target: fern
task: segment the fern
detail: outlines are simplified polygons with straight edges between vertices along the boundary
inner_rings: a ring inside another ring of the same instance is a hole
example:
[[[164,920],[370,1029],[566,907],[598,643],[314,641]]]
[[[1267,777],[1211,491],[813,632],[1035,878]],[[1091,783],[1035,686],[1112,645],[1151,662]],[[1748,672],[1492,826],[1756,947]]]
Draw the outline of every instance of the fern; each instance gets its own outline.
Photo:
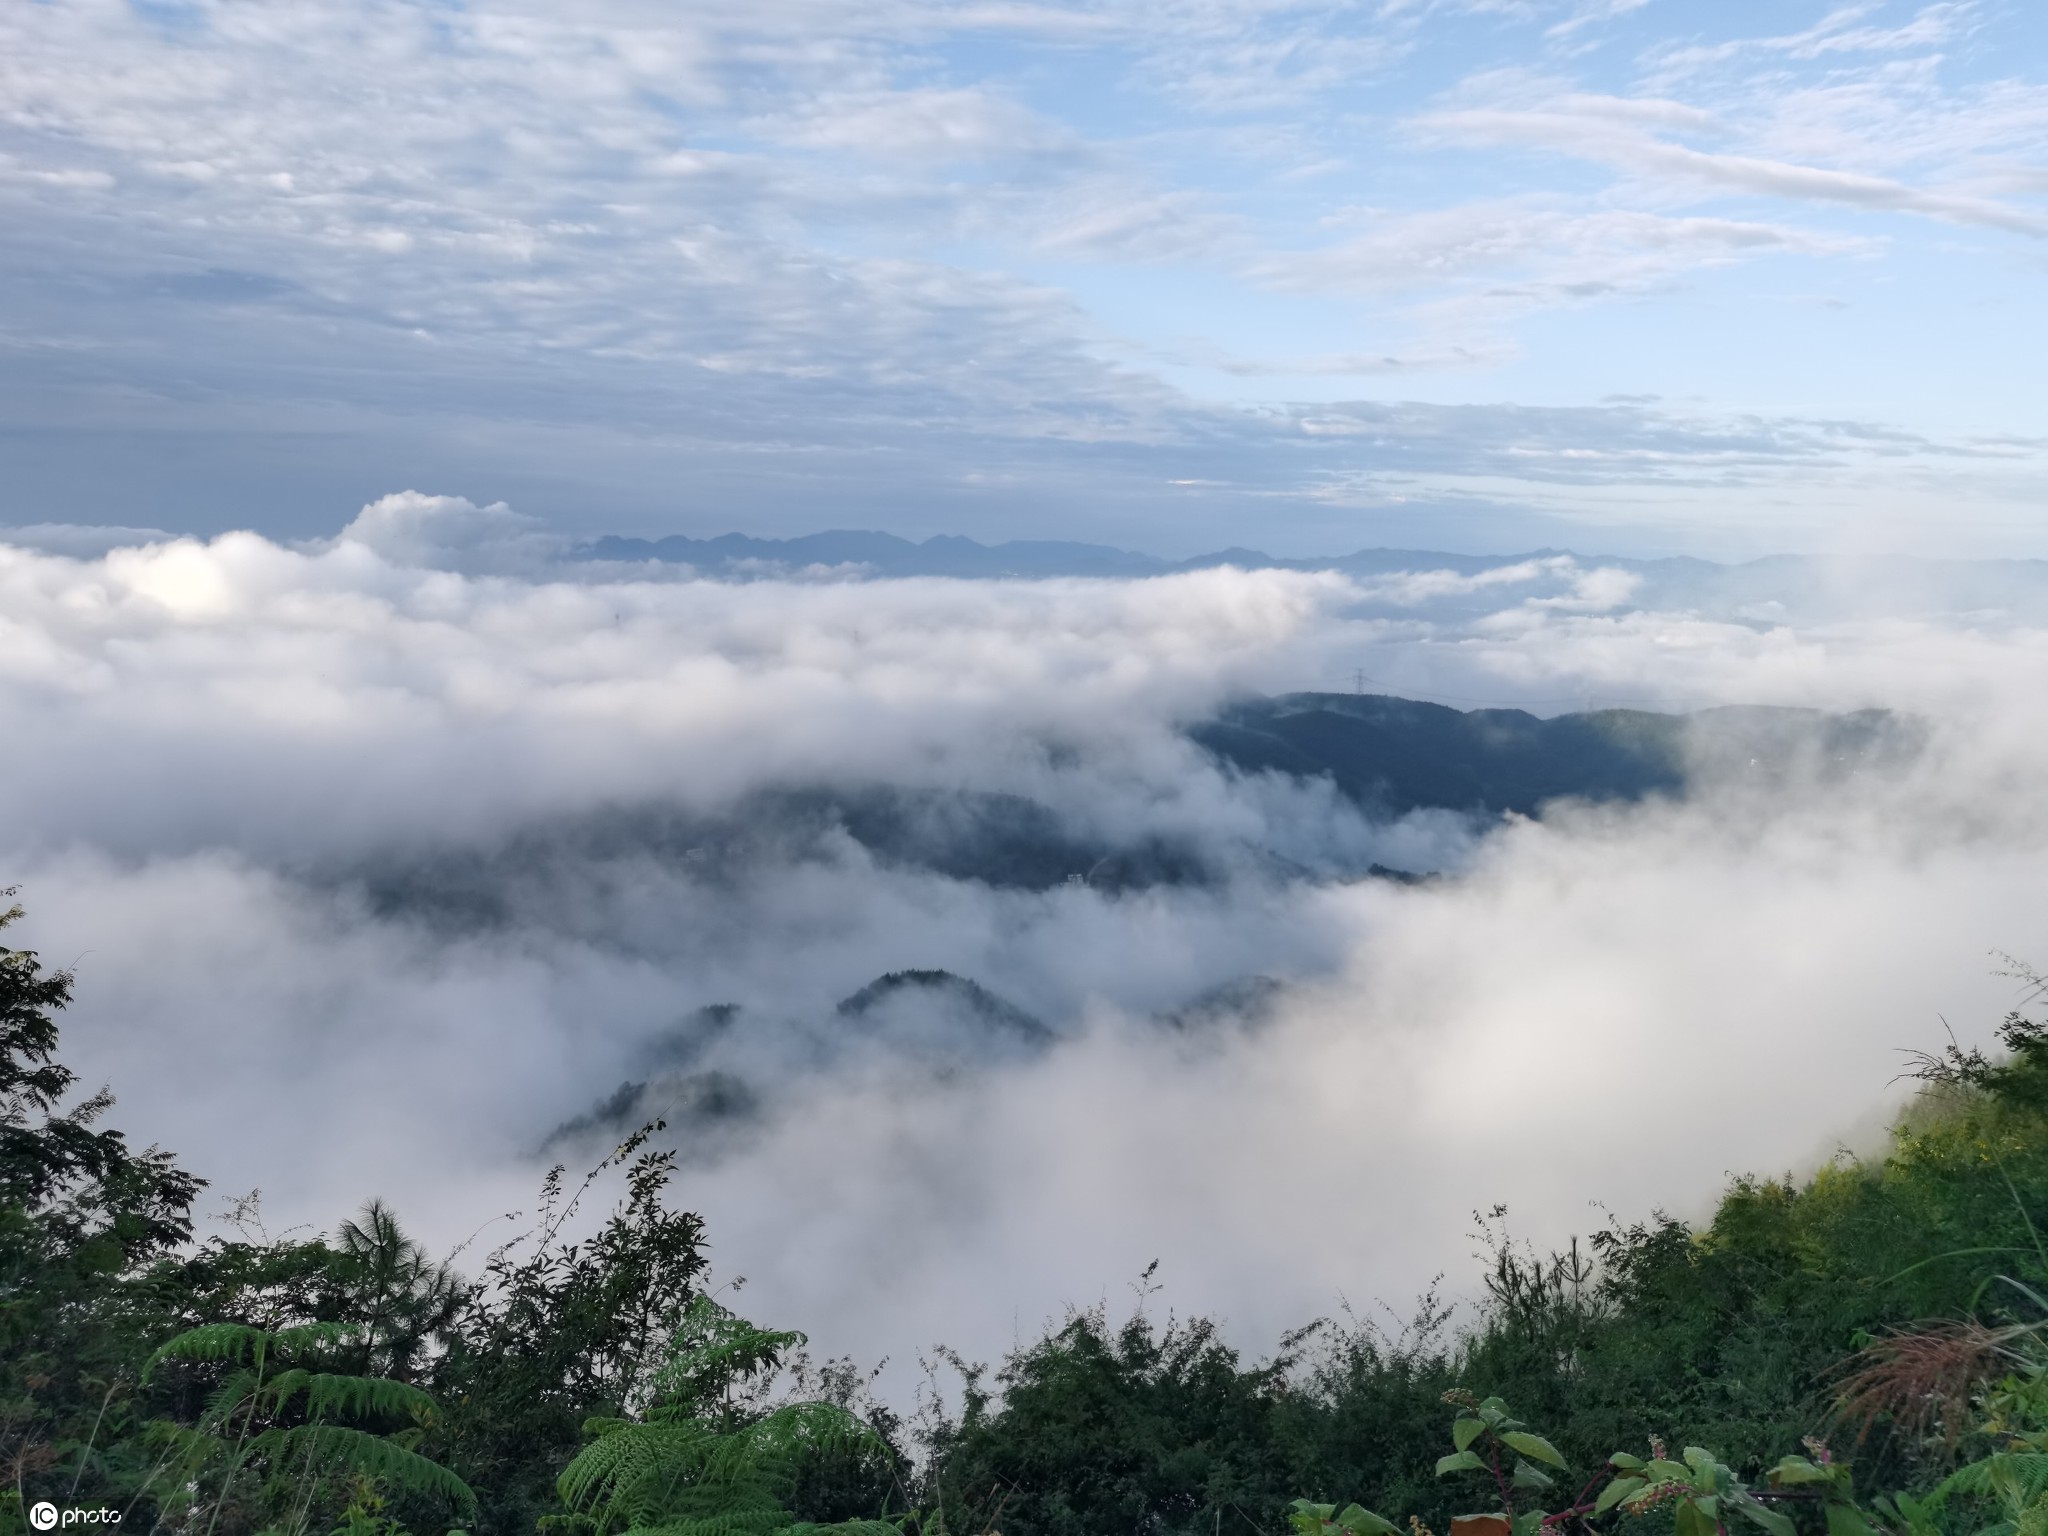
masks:
[[[729,1404],[734,1387],[743,1381],[778,1369],[786,1352],[802,1347],[808,1340],[801,1332],[763,1330],[702,1295],[691,1299],[671,1337],[668,1358],[655,1373],[650,1387],[655,1399],[673,1404],[697,1404],[716,1398]]]
[[[354,1524],[377,1523],[364,1514],[380,1486],[439,1498],[458,1508],[473,1509],[475,1496],[461,1478],[376,1427],[397,1420],[411,1427],[426,1423],[435,1406],[428,1393],[393,1379],[332,1373],[292,1357],[351,1344],[356,1331],[344,1325],[322,1323],[272,1331],[236,1324],[211,1324],[184,1331],[158,1348],[148,1360],[145,1377],[169,1362],[197,1368],[234,1366],[212,1389],[194,1427],[160,1421],[152,1429],[177,1493],[168,1502],[199,1533],[211,1532],[229,1508],[264,1511],[269,1531],[303,1532],[323,1489],[338,1482],[354,1488]]]
[[[701,1296],[693,1302],[672,1343],[671,1357],[655,1379],[667,1395],[639,1419],[593,1419],[584,1428],[593,1440],[563,1471],[556,1486],[563,1501],[598,1536],[790,1536],[902,1536],[899,1524],[867,1519],[829,1526],[800,1521],[788,1507],[806,1458],[833,1450],[891,1455],[886,1440],[847,1409],[825,1402],[791,1403],[735,1428],[731,1392],[745,1378],[771,1372],[802,1335],[761,1331]]]
[[[319,1474],[362,1473],[388,1487],[405,1491],[438,1496],[456,1505],[467,1505],[473,1497],[467,1485],[450,1470],[390,1439],[353,1427],[329,1424],[310,1424],[270,1431],[253,1443],[252,1448],[275,1449],[280,1462],[299,1460]]]
[[[305,1382],[306,1411],[314,1420],[333,1417],[364,1418],[403,1418],[422,1423],[434,1413],[434,1399],[421,1389],[388,1378],[351,1376],[323,1373],[309,1376]]]
[[[146,1360],[142,1378],[147,1381],[161,1362],[173,1361],[197,1364],[234,1362],[250,1364],[260,1372],[278,1354],[333,1347],[348,1341],[357,1330],[343,1323],[315,1323],[273,1331],[235,1323],[211,1323],[188,1329],[159,1346]]]

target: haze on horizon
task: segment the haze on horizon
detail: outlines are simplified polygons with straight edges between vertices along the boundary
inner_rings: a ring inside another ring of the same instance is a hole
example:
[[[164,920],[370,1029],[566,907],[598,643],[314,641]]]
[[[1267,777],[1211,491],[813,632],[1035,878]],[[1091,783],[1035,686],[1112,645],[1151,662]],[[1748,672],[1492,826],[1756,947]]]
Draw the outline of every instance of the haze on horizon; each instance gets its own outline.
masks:
[[[1299,556],[1371,546],[1741,557],[1779,550],[2048,555],[2041,334],[2048,211],[2048,15],[2012,0],[1762,4],[1760,0],[748,0],[748,4],[517,0],[46,0],[0,13],[0,520],[324,537],[377,497],[406,488],[511,505],[567,534],[798,534],[836,527],[1105,542],[1175,557],[1239,543]]]

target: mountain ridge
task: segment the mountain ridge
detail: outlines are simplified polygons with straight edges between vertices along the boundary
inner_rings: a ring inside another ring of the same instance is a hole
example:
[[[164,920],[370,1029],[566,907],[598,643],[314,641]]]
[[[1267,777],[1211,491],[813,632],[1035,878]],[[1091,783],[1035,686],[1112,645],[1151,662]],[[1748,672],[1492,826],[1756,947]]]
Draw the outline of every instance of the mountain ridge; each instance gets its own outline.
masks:
[[[1137,579],[1221,568],[1341,573],[1361,582],[1363,602],[1443,618],[1471,617],[1530,600],[1586,611],[1671,610],[1695,612],[1753,625],[1877,615],[1896,617],[1936,613],[2018,613],[2048,618],[2048,559],[1929,559],[1911,555],[1833,556],[1774,554],[1739,562],[1718,562],[1694,556],[1626,557],[1544,547],[1501,555],[1379,546],[1333,555],[1281,557],[1241,545],[1175,560],[1108,545],[1056,540],[1016,540],[988,545],[961,535],[937,535],[920,542],[876,530],[841,529],[783,539],[729,533],[704,540],[677,534],[654,540],[607,535],[574,547],[568,558],[583,565],[677,566],[716,580],[924,578],[1031,580],[1067,578]],[[1450,572],[1459,582],[1403,583],[1396,577]],[[1588,583],[1595,570],[1619,572],[1624,582]]]

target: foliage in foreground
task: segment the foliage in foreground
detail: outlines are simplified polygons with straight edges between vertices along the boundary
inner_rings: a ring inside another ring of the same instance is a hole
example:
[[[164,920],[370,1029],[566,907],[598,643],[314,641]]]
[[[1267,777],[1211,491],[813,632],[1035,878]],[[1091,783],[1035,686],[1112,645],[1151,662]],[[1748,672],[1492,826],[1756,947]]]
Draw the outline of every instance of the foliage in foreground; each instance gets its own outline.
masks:
[[[213,1323],[186,1330],[157,1348],[143,1370],[145,1380],[163,1366],[225,1367],[192,1425],[164,1418],[151,1426],[149,1438],[164,1448],[155,1475],[161,1519],[178,1527],[209,1530],[253,1524],[268,1532],[306,1532],[337,1483],[347,1486],[354,1509],[364,1488],[389,1489],[441,1502],[460,1514],[474,1510],[474,1494],[460,1479],[414,1449],[434,1413],[433,1399],[421,1389],[387,1377],[350,1374],[320,1368],[354,1346],[356,1330],[340,1324],[312,1324],[274,1332],[235,1323]]]
[[[1209,1320],[1081,1313],[990,1371],[961,1361],[957,1413],[932,1404],[918,1429],[922,1464],[910,1471],[901,1424],[863,1395],[850,1365],[810,1368],[799,1335],[756,1329],[705,1298],[702,1224],[668,1204],[672,1161],[636,1137],[574,1187],[555,1169],[535,1214],[464,1276],[415,1244],[377,1201],[329,1238],[270,1237],[253,1199],[235,1203],[236,1237],[193,1242],[190,1215],[201,1181],[100,1126],[106,1095],[64,1107],[76,1083],[56,1059],[56,1023],[72,983],[23,952],[0,950],[0,1536],[9,1536],[32,1497],[122,1510],[124,1527],[199,1536],[463,1529],[485,1536],[775,1536],[780,1533],[1054,1536],[1386,1535],[1394,1511],[1414,1535],[1521,1536],[1639,1527],[1643,1536],[1724,1536],[1732,1521],[1778,1536],[2048,1536],[2048,1395],[2040,1337],[2048,1311],[2048,1032],[2014,1016],[1998,1058],[1954,1050],[1918,1063],[1927,1088],[1880,1159],[1836,1164],[1808,1181],[1740,1179],[1700,1231],[1665,1218],[1616,1227],[1547,1257],[1495,1236],[1479,1315],[1460,1330],[1432,1297],[1392,1333],[1347,1317],[1298,1329],[1271,1359],[1247,1363]],[[592,1223],[581,1208],[608,1181],[620,1187],[609,1215]],[[1448,1455],[1440,1442],[1446,1397],[1458,1406]],[[777,1399],[770,1383],[795,1369],[800,1390]]]
[[[1590,1476],[1619,1447],[1646,1454],[1653,1433],[1672,1444],[1718,1448],[1714,1461],[1755,1484],[1808,1439],[1848,1439],[1861,1485],[1914,1499],[1941,1485],[1959,1455],[1988,1449],[1998,1421],[1984,1416],[1990,1376],[2017,1362],[1992,1350],[1942,1352],[1935,1397],[1852,1391],[1852,1373],[1942,1334],[1926,1325],[1940,1319],[1972,1338],[2026,1338],[2048,1315],[2030,1296],[2048,1289],[2048,1032],[2018,1016],[2006,1020],[2002,1060],[1953,1051],[1918,1063],[1927,1088],[1878,1160],[1837,1163],[1807,1181],[1739,1179],[1701,1231],[1667,1218],[1611,1229],[1555,1255],[1533,1256],[1488,1223],[1495,1250],[1480,1318],[1456,1333],[1433,1297],[1397,1332],[1346,1318],[1298,1331],[1273,1360],[1246,1363],[1205,1320],[1132,1318],[1118,1327],[1095,1309],[1010,1356],[990,1384],[970,1370],[961,1414],[937,1424],[928,1501],[954,1525],[998,1525],[1006,1536],[1081,1536],[1110,1531],[1211,1533],[1282,1530],[1296,1498],[1401,1511],[1438,1530],[1465,1510],[1434,1474],[1443,1394],[1505,1399],[1543,1425],[1568,1465]]]
[[[593,1536],[644,1532],[672,1536],[824,1536],[901,1536],[899,1524],[876,1519],[821,1523],[802,1520],[791,1508],[807,1467],[826,1462],[855,1463],[887,1476],[894,1454],[885,1438],[842,1405],[821,1401],[789,1402],[759,1413],[741,1407],[746,1384],[775,1372],[787,1351],[804,1343],[802,1334],[760,1330],[704,1297],[690,1303],[667,1360],[652,1382],[653,1401],[639,1417],[595,1420],[587,1427],[593,1439],[560,1476],[557,1488],[574,1517],[552,1523],[557,1529],[578,1524]]]

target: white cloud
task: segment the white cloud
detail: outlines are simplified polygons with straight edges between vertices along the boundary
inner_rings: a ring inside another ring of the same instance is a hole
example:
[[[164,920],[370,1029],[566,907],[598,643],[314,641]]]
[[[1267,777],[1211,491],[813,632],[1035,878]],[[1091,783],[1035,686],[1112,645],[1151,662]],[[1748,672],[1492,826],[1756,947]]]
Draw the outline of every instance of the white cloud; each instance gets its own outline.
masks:
[[[1569,154],[1657,179],[1750,194],[1910,213],[2034,236],[2048,235],[2048,216],[1964,192],[1914,186],[1889,178],[1756,156],[1697,150],[1630,127],[1644,118],[1624,110],[1631,104],[1573,96],[1537,110],[1509,108],[1456,108],[1428,113],[1415,120],[1416,131],[1448,142],[1495,147],[1541,148]]]
[[[26,940],[81,970],[66,1056],[122,1095],[121,1124],[174,1147],[225,1190],[263,1183],[277,1219],[331,1222],[373,1191],[446,1241],[524,1199],[544,1132],[646,1069],[647,1051],[702,1003],[747,1003],[757,1052],[795,1050],[837,999],[886,969],[947,966],[1050,1020],[1067,1040],[1045,1055],[936,1077],[917,1058],[857,1053],[824,1078],[790,1067],[785,1112],[689,1175],[725,1272],[745,1271],[766,1314],[872,1358],[945,1338],[982,1355],[1161,1257],[1176,1307],[1219,1309],[1250,1348],[1346,1295],[1401,1303],[1439,1268],[1465,1273],[1464,1213],[1499,1199],[1537,1239],[1661,1207],[1697,1213],[1730,1170],[1810,1162],[1886,1098],[1896,1047],[1926,1043],[1943,1013],[1978,1039],[2007,1004],[1985,952],[2032,953],[2048,872],[2048,785],[2039,770],[2048,631],[2015,623],[1866,620],[1808,629],[1619,610],[1624,575],[1555,557],[1476,576],[1412,571],[1379,582],[1228,570],[1132,583],[544,581],[437,570],[453,536],[494,534],[505,515],[442,499],[387,497],[329,546],[295,551],[249,535],[120,549],[87,561],[0,547],[0,705],[20,726],[0,765],[0,861],[31,903]],[[1215,775],[1174,733],[1234,690],[1312,683],[1359,664],[1392,690],[1498,702],[1629,698],[1917,709],[1936,729],[1920,767],[1821,791],[1734,774],[1694,800],[1517,825],[1472,854],[1444,823],[1372,828],[1323,794]],[[1336,837],[1358,858],[1468,859],[1463,877],[1423,888],[1276,879],[1251,869],[1198,887],[1004,889],[876,860],[846,838],[785,858],[769,842],[712,874],[633,835],[606,853],[574,830],[639,807],[685,818],[767,789],[825,782],[1019,793],[1095,828],[1310,852]],[[1258,972],[1295,984],[1264,1028],[1173,1034],[1146,1021],[1212,984]],[[1378,599],[1495,601],[1478,622],[1360,616]],[[476,869],[496,918],[437,915],[431,891]]]
[[[1636,211],[1571,211],[1527,202],[1468,205],[1424,214],[1359,217],[1369,230],[1338,244],[1264,262],[1256,271],[1264,282],[1287,289],[1368,293],[1442,289],[1453,282],[1468,287],[1460,298],[1433,300],[1439,310],[1508,297],[1523,307],[1574,302],[1622,290],[1637,290],[1678,273],[1765,253],[1838,254],[1855,248],[1853,242],[1813,235],[1790,226],[1712,217],[1672,217]],[[1504,294],[1503,283],[1520,285]]]
[[[209,846],[309,851],[470,830],[659,794],[711,809],[761,783],[898,777],[944,787],[992,753],[1010,790],[1030,793],[1046,754],[1075,730],[1138,761],[1182,762],[1170,721],[1303,662],[1303,626],[1347,597],[1338,577],[1214,572],[1124,587],[1070,581],[990,587],[936,581],[893,584],[881,608],[868,588],[828,585],[522,581],[444,573],[450,562],[485,571],[532,568],[536,540],[507,509],[409,493],[382,498],[325,547],[296,552],[247,533],[115,550],[87,565],[0,547],[0,589],[5,595],[0,686],[49,710],[45,750],[7,757],[8,804],[39,807],[6,835],[55,847],[81,837],[139,855]],[[131,770],[172,773],[185,787],[170,844]],[[263,789],[195,771],[230,738]],[[109,751],[114,738],[147,741],[140,757]],[[1139,697],[1156,713],[1128,715]]]
[[[914,89],[872,92],[857,96],[827,95],[806,103],[794,114],[758,124],[765,137],[806,148],[841,150],[942,160],[1016,156],[1077,148],[1074,138],[1022,108],[979,90]]]
[[[1777,54],[1806,61],[1831,54],[1907,52],[1949,44],[1968,32],[1982,12],[1972,0],[1940,0],[1922,8],[1900,25],[1859,25],[1884,8],[1872,2],[1835,6],[1812,26],[1795,33],[1734,39],[1716,44],[1686,44],[1657,49],[1656,60],[1664,69],[1677,70],[1716,64],[1750,53]]]

